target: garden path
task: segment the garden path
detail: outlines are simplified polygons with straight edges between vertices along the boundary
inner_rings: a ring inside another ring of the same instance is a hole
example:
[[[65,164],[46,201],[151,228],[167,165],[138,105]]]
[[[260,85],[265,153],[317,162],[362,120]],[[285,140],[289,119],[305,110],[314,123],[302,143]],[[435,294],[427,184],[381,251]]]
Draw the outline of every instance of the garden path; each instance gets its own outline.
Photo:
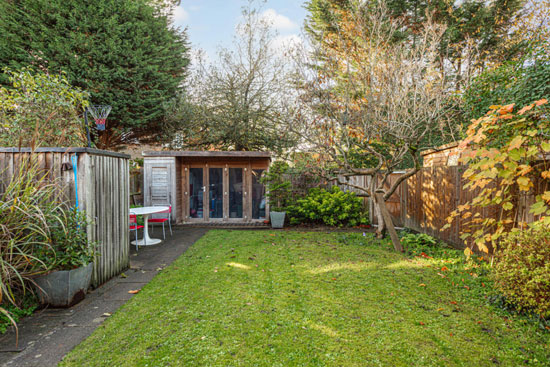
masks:
[[[0,365],[21,367],[32,366],[55,366],[68,352],[91,334],[108,317],[133,296],[129,291],[141,289],[145,285],[160,271],[169,265],[185,251],[209,229],[202,228],[175,229],[173,237],[169,237],[164,244],[142,248],[136,254],[135,247],[131,246],[130,268],[121,275],[117,276],[87,295],[86,299],[73,307],[66,309],[46,309],[38,311],[33,315],[22,320],[19,325],[19,340],[18,347],[15,346],[15,332],[9,332],[0,337]]]

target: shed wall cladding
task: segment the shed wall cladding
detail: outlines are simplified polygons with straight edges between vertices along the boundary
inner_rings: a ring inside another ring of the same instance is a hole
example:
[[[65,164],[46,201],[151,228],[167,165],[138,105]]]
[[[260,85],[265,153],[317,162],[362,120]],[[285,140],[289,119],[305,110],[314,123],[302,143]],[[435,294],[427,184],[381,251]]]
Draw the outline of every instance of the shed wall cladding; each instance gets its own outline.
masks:
[[[129,267],[129,233],[128,229],[129,203],[129,156],[121,154],[86,148],[40,148],[35,151],[39,167],[46,171],[50,180],[58,182],[61,198],[75,206],[78,197],[79,209],[86,211],[91,223],[86,230],[89,239],[98,245],[98,254],[94,260],[94,270],[92,278],[92,284],[95,288]],[[8,182],[20,163],[24,156],[30,156],[30,149],[24,149],[0,148],[0,177],[2,186]],[[73,155],[77,155],[77,191],[75,187],[75,171],[62,168],[63,163],[70,163]]]
[[[144,184],[143,188],[144,192],[144,206],[162,205],[171,204],[173,213],[177,213],[178,208],[175,191],[176,183],[175,158],[156,158],[154,159],[148,159],[144,160]]]
[[[173,218],[177,223],[202,222],[264,222],[269,212],[269,206],[265,197],[265,188],[253,178],[269,168],[270,158],[269,153],[259,152],[227,152],[201,151],[185,152],[144,152],[144,186],[145,205],[160,205],[170,203],[173,209]]]

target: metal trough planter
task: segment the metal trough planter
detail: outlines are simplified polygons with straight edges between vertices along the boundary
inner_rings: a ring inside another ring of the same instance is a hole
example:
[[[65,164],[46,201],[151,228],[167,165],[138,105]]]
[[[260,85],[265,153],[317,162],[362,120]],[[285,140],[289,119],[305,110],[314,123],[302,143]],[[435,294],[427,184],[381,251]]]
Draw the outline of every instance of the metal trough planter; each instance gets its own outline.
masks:
[[[273,228],[279,229],[284,227],[285,218],[286,212],[270,212],[270,217],[272,229]]]
[[[91,277],[93,269],[93,262],[85,266],[70,270],[55,271],[35,278],[35,285],[39,299],[42,304],[47,304],[53,307],[71,307],[84,299],[91,281]]]

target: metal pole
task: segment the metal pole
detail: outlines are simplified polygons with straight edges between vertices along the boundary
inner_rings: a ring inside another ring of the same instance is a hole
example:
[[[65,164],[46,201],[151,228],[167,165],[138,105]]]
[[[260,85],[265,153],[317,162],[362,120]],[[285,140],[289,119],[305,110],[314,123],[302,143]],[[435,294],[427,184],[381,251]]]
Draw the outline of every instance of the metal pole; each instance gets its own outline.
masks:
[[[88,123],[88,109],[86,106],[85,111],[85,120],[86,132],[87,136],[88,148],[91,148],[91,140],[89,128]]]

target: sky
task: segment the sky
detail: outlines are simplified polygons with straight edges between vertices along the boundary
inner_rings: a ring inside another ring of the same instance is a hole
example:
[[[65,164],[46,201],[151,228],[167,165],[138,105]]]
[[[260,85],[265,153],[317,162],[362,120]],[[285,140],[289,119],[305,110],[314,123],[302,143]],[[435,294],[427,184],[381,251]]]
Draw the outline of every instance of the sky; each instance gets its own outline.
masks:
[[[181,0],[181,4],[175,9],[174,18],[174,24],[183,28],[187,27],[192,49],[201,49],[205,51],[208,58],[215,59],[218,47],[221,46],[231,48],[235,28],[241,18],[242,7],[248,4],[248,0]],[[260,12],[270,19],[279,34],[279,41],[286,40],[299,37],[306,14],[304,7],[304,1],[298,0],[268,0],[261,4]]]

